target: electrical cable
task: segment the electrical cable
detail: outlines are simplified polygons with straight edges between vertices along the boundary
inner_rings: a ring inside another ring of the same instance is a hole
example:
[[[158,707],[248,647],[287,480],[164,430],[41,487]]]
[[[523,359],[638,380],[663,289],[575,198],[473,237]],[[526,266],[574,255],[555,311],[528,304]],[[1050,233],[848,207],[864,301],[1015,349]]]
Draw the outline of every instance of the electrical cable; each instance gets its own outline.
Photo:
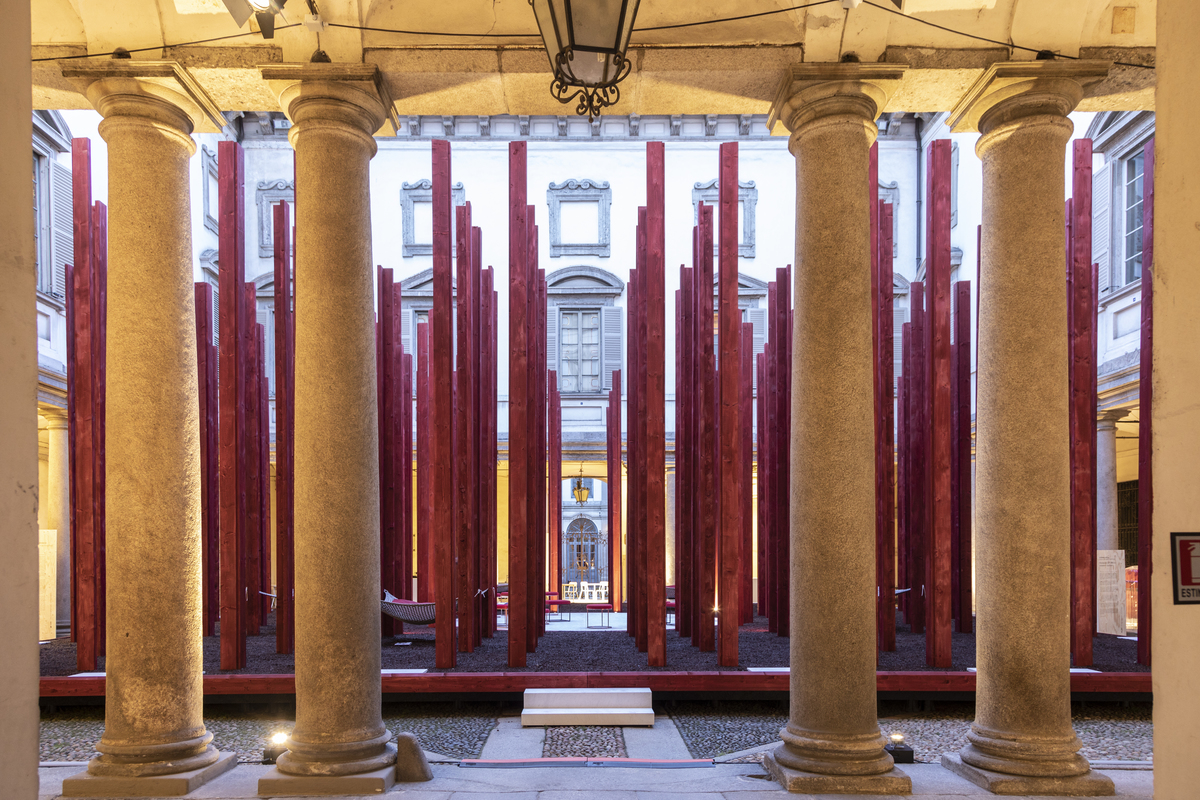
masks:
[[[249,31],[249,32],[174,44],[165,44],[122,51],[128,54],[146,52],[171,48],[190,46],[245,37],[255,35],[260,35],[260,31]],[[112,52],[89,54],[37,58],[30,60],[35,63],[40,62],[59,61],[110,56]],[[301,25],[303,23],[292,23],[276,27],[276,31],[283,30]]]
[[[797,11],[826,4],[838,0],[817,0],[817,1],[793,7],[731,17],[693,22],[638,28],[633,29],[633,33],[685,28],[713,24],[737,21]]]
[[[1044,50],[1018,45],[1011,42],[1005,42],[988,38],[947,27],[927,20],[905,14],[899,10],[878,4],[870,0],[864,0],[865,5],[908,19],[914,22],[946,32],[971,39],[1001,46],[1007,48],[1036,53],[1040,53]],[[1115,65],[1147,69],[1156,69],[1155,65],[1146,65],[1127,62],[1113,61]],[[1071,60],[1081,60],[1081,57],[1054,53],[1055,58],[1063,58]]]

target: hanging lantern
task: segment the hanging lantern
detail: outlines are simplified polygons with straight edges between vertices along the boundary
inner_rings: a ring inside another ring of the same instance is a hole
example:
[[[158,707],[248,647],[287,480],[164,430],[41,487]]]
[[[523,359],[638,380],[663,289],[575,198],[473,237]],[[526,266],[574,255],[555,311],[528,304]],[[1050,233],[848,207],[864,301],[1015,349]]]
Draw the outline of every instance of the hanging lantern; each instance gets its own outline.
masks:
[[[616,104],[620,98],[619,82],[628,75],[631,65],[626,53],[638,6],[640,0],[530,0],[551,64],[553,75],[551,92],[560,103],[566,104],[578,99],[576,113],[591,118],[599,116],[601,109]]]
[[[575,478],[572,493],[576,501],[580,506],[585,505],[588,499],[590,491],[588,487],[584,484],[584,479],[582,473],[582,465],[581,463],[580,475]]]

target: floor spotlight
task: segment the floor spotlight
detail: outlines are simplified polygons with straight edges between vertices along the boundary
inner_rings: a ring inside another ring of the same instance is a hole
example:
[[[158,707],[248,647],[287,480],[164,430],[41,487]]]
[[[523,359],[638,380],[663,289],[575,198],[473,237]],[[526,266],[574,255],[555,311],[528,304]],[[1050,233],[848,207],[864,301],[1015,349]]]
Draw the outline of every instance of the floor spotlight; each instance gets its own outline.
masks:
[[[244,26],[250,16],[254,16],[264,39],[273,39],[275,26],[274,20],[275,15],[281,12],[287,0],[223,0],[229,12],[239,27]]]

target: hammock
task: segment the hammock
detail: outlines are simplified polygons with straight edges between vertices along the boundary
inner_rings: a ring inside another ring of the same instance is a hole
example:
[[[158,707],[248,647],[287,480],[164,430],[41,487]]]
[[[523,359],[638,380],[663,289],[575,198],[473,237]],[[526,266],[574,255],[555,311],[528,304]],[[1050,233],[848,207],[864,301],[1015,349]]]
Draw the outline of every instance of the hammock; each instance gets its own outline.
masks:
[[[436,607],[435,603],[424,603],[396,598],[385,589],[381,609],[382,613],[407,623],[421,625],[430,625],[434,623]]]

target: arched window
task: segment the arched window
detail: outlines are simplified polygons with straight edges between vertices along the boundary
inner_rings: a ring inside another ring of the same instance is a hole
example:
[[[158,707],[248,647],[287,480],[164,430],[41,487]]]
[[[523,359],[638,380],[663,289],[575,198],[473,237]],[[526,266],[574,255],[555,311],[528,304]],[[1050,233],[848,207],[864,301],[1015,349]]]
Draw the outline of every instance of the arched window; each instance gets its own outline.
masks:
[[[608,581],[607,546],[607,536],[601,532],[593,521],[585,517],[577,517],[568,526],[564,534],[562,553],[563,557],[563,583],[581,582],[596,583]]]

